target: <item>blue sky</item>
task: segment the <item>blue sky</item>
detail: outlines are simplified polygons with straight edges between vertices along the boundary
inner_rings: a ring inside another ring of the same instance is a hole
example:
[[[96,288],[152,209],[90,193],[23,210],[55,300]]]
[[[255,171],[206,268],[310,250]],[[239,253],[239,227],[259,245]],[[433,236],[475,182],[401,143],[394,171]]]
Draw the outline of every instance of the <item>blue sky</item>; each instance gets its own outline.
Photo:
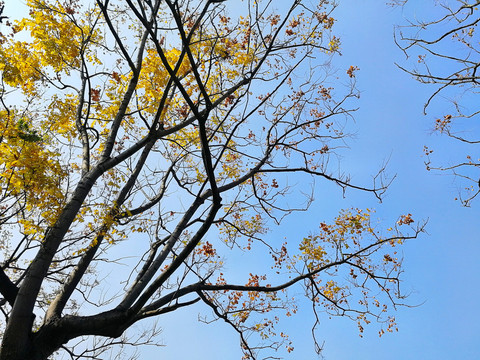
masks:
[[[480,268],[478,257],[480,253],[480,216],[478,200],[469,208],[464,208],[455,200],[459,185],[454,178],[444,173],[426,172],[422,150],[424,145],[441,150],[438,160],[447,163],[463,156],[465,149],[459,144],[433,134],[434,119],[439,116],[450,106],[447,99],[439,99],[430,110],[428,116],[423,116],[423,105],[433,89],[415,81],[396,67],[395,62],[405,65],[405,57],[393,42],[393,25],[405,23],[405,17],[433,15],[432,1],[412,1],[404,11],[386,6],[385,1],[371,0],[358,0],[354,2],[343,1],[333,15],[338,21],[334,28],[342,42],[342,56],[334,59],[332,65],[342,71],[352,65],[360,67],[357,78],[361,96],[355,117],[356,137],[350,143],[351,150],[343,152],[342,169],[351,174],[354,181],[369,181],[371,175],[388,159],[388,173],[397,176],[381,204],[369,194],[348,191],[344,199],[339,188],[317,181],[316,201],[308,214],[303,213],[290,217],[280,229],[276,229],[266,236],[294,238],[298,233],[298,227],[316,229],[319,221],[332,219],[341,208],[358,207],[373,207],[376,211],[376,216],[387,224],[393,224],[400,214],[411,213],[416,221],[428,220],[427,233],[403,246],[404,266],[404,289],[412,293],[406,303],[419,306],[399,308],[396,314],[400,332],[378,337],[376,324],[367,327],[363,338],[359,338],[356,324],[341,318],[322,317],[317,338],[324,341],[324,355],[326,359],[340,360],[345,359],[476,359],[480,350],[480,315],[478,311]],[[159,339],[167,346],[159,348],[142,350],[142,359],[194,359],[225,360],[241,358],[238,338],[232,330],[219,322],[209,325],[198,323],[197,316],[204,309],[199,306],[169,314],[158,319],[158,325],[164,329]],[[284,323],[294,343],[295,350],[288,359],[315,359],[310,330],[313,320],[306,302],[298,314]],[[22,9],[18,7],[7,10],[15,12]],[[136,325],[141,329],[148,323]]]

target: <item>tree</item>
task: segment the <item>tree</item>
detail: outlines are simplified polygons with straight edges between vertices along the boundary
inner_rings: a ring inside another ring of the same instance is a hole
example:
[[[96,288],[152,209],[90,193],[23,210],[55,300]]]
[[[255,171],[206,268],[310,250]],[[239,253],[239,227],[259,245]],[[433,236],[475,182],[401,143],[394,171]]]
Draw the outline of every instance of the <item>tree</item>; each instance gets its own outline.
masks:
[[[437,97],[440,101],[446,98],[450,100],[452,105],[443,115],[435,119],[434,130],[466,145],[466,153],[462,159],[453,164],[437,165],[432,164],[431,158],[433,150],[425,146],[424,152],[427,157],[426,165],[428,170],[439,170],[452,172],[455,176],[463,180],[465,184],[464,191],[460,192],[459,200],[467,207],[480,193],[480,183],[478,171],[480,160],[476,154],[480,140],[476,135],[479,111],[477,104],[478,84],[479,79],[478,72],[479,38],[477,30],[477,25],[480,20],[478,9],[480,1],[472,1],[456,0],[436,4],[439,15],[433,19],[411,22],[406,26],[399,27],[397,33],[398,43],[407,56],[416,60],[417,66],[410,68],[400,67],[405,71],[414,76],[419,82],[437,87],[425,103],[424,114]],[[408,1],[401,1],[404,6]]]
[[[289,287],[302,286],[314,309],[353,318],[361,331],[373,318],[386,324],[380,331],[392,331],[397,325],[387,310],[402,302],[399,280],[402,265],[394,247],[417,235],[421,227],[404,236],[398,229],[413,224],[411,214],[401,216],[394,227],[383,236],[370,219],[371,210],[344,209],[331,224],[320,222],[318,230],[285,244],[270,240],[266,234],[268,227],[279,224],[285,215],[308,208],[314,196],[304,186],[318,177],[341,187],[369,191],[379,198],[387,187],[380,171],[371,187],[352,184],[347,176],[334,174],[329,161],[346,140],[346,124],[353,109],[349,103],[356,97],[354,65],[344,75],[351,83],[345,90],[332,88],[325,69],[341,43],[331,32],[333,6],[326,0],[316,4],[295,0],[274,8],[271,2],[247,1],[230,13],[226,1],[130,1],[118,6],[106,0],[88,4],[78,1],[29,0],[30,16],[11,25],[11,33],[2,35],[0,52],[1,94],[2,248],[5,255],[0,274],[0,288],[5,325],[0,359],[46,359],[57,351],[64,351],[72,358],[96,356],[111,344],[136,322],[202,302],[213,318],[227,322],[239,335],[245,358],[257,358],[263,348],[294,350],[285,333],[276,331],[275,311],[295,312],[295,303],[287,291]],[[224,270],[224,263],[241,250],[267,264],[265,273],[252,273],[248,268],[238,282]],[[106,272],[123,278],[114,290],[97,291]],[[73,339],[80,339],[80,348],[71,345]],[[290,183],[293,175],[300,185]],[[100,336],[101,342],[87,341]]]

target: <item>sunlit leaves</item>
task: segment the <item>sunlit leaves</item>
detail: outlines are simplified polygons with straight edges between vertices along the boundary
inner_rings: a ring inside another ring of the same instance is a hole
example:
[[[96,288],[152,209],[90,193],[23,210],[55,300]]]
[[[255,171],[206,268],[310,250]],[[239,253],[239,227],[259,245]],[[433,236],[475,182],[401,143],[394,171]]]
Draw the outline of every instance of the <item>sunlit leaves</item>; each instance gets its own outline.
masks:
[[[36,94],[37,82],[42,79],[41,73],[37,70],[41,68],[41,60],[33,54],[31,52],[30,45],[24,42],[16,42],[10,46],[5,46],[5,43],[0,49],[0,69],[2,72],[2,77],[6,84],[12,87],[20,87],[27,95],[32,95]]]
[[[59,154],[47,147],[44,143],[41,131],[33,128],[30,120],[15,113],[2,112],[0,120],[0,132],[1,136],[0,151],[1,180],[3,190],[15,196],[26,196],[27,204],[27,209],[40,209],[42,216],[50,222],[55,219],[55,215],[64,198],[61,186],[62,179],[65,175],[65,171],[59,163]]]
[[[45,80],[50,70],[58,74],[63,73],[68,75],[72,69],[78,69],[82,60],[82,54],[92,61],[98,63],[96,56],[87,50],[86,44],[91,41],[96,41],[100,39],[99,34],[93,29],[89,23],[94,16],[91,12],[87,17],[77,22],[75,16],[74,4],[70,7],[66,7],[59,2],[53,5],[44,1],[29,1],[28,4],[31,8],[30,17],[24,19],[13,26],[13,32],[28,31],[32,41],[13,41],[9,38],[4,38],[2,49],[0,53],[0,68],[3,73],[3,78],[7,84],[13,87],[21,87],[27,95],[35,95],[38,81]]]
[[[344,253],[353,251],[364,247],[364,236],[373,235],[374,231],[371,226],[370,221],[370,210],[363,211],[358,209],[348,211],[344,211],[335,219],[335,223],[329,226],[325,223],[321,223],[319,229],[319,233],[304,238],[299,248],[302,254],[297,257],[306,263],[309,269],[316,270],[332,262],[342,259]]]

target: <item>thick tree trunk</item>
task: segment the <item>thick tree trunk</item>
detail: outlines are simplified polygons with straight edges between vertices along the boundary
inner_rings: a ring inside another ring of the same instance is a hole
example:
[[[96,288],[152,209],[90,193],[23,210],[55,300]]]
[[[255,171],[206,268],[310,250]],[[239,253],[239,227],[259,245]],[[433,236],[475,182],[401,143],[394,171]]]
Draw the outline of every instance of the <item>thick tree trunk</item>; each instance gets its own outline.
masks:
[[[72,339],[85,335],[102,336],[112,338],[120,337],[127,328],[138,319],[129,311],[110,310],[93,316],[76,316],[52,317],[48,323],[43,325],[37,332],[31,333],[27,340],[25,347],[22,349],[20,342],[11,341],[2,350],[2,359],[15,360],[47,360],[58,349]]]
[[[87,176],[81,181],[68,204],[64,208],[55,225],[48,229],[45,235],[42,245],[35,258],[30,265],[18,291],[5,331],[0,352],[0,360],[23,360],[28,359],[28,353],[31,348],[33,311],[37,297],[52,260],[60,244],[83,203],[85,198],[93,185],[95,180],[101,173],[97,171],[97,175],[92,173]]]

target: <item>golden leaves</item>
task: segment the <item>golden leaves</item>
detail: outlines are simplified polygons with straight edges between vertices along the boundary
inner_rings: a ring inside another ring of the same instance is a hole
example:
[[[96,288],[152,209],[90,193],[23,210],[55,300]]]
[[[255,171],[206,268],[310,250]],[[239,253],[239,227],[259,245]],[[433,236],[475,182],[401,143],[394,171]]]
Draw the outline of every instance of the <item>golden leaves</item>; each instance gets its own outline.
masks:
[[[324,264],[324,257],[327,253],[322,246],[323,245],[318,244],[319,237],[315,236],[310,236],[303,239],[299,247],[302,255],[298,258],[305,261],[309,269],[313,269],[318,267],[320,265]]]
[[[303,239],[299,246],[301,254],[296,256],[296,259],[304,262],[311,271],[318,269],[330,263],[338,260],[338,257],[342,257],[341,253],[336,252],[354,248],[359,248],[362,236],[372,235],[374,232],[370,225],[370,210],[350,209],[352,210],[342,210],[331,225],[321,222],[319,226],[320,230],[319,234],[313,234]],[[335,249],[335,254],[331,253],[330,249]]]
[[[78,105],[78,100],[76,96],[70,95],[66,95],[63,97],[54,95],[51,99],[50,103],[47,108],[47,115],[43,127],[56,136],[61,135],[71,140],[76,134],[76,128],[75,123],[76,109]]]
[[[80,64],[80,54],[84,38],[90,35],[94,35],[91,29],[86,25],[77,24],[68,17],[74,13],[72,8],[63,6],[59,1],[54,4],[45,4],[29,1],[29,5],[32,9],[30,13],[30,19],[24,19],[19,23],[20,29],[30,31],[33,40],[31,46],[38,56],[43,66],[51,66],[56,72],[65,70],[68,73],[71,68],[77,68]]]
[[[73,7],[64,5],[59,1],[48,3],[44,1],[37,1],[29,0],[27,4],[31,9],[29,18],[25,18],[15,23],[13,27],[15,33],[27,30],[30,34],[30,41],[17,41],[10,39],[2,38],[3,43],[0,52],[0,69],[3,74],[3,78],[6,84],[14,88],[21,88],[26,96],[35,96],[37,92],[38,82],[46,79],[54,73],[58,76],[61,72],[68,75],[74,69],[78,69],[82,61],[81,56],[82,52],[93,63],[100,64],[95,54],[89,51],[88,44],[100,41],[101,37],[87,22],[88,16],[77,22],[73,17],[76,12]],[[95,13],[91,11],[89,17]]]
[[[338,37],[334,36],[333,36],[329,42],[328,47],[329,52],[336,52],[339,50],[340,46],[340,40]]]
[[[323,294],[328,298],[328,299],[333,300],[335,299],[342,289],[335,281],[331,280],[327,281],[325,286],[322,287]]]
[[[31,125],[31,121],[27,118],[20,118],[16,113],[7,114],[3,111],[0,121],[0,132],[3,136],[0,145],[0,181],[4,189],[9,189],[10,194],[17,196],[25,195],[27,201],[26,208],[30,211],[35,210],[50,224],[55,220],[64,198],[64,194],[60,184],[67,173],[58,162],[59,154],[49,148],[45,145],[41,135]]]
[[[0,71],[2,71],[2,76],[5,83],[13,88],[20,88],[28,95],[35,95],[37,92],[37,82],[42,79],[41,73],[37,70],[41,68],[41,61],[32,50],[30,45],[25,42],[15,42],[12,44],[6,44],[0,47]]]

